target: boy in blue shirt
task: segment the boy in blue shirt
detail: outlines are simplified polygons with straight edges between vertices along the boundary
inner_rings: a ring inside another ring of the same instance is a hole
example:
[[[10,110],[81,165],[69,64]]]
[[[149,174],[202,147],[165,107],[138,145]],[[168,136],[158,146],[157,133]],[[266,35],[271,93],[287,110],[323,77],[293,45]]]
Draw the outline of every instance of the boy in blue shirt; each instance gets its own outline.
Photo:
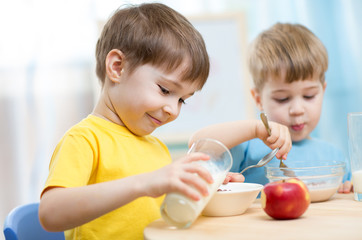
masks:
[[[328,67],[328,57],[326,49],[320,40],[307,28],[298,24],[285,24],[277,23],[269,29],[261,33],[251,45],[248,63],[253,80],[254,86],[251,92],[256,104],[260,111],[264,111],[272,122],[277,122],[288,127],[293,143],[292,148],[288,155],[288,160],[317,161],[331,160],[342,161],[346,160],[342,151],[327,142],[309,137],[311,133],[318,124],[320,118],[324,93],[326,88],[325,73]],[[210,137],[218,139],[230,148],[234,161],[231,171],[239,172],[246,167],[256,163],[271,150],[259,139],[246,138],[247,135],[237,131],[243,129],[242,125],[249,124],[248,121],[239,121],[231,123],[223,123],[207,127],[199,131],[190,139],[190,143],[202,137]],[[244,174],[245,181],[266,184],[268,180],[265,175],[264,167],[247,170]],[[344,177],[344,182],[338,191],[347,193],[351,192],[350,172],[347,164],[347,172]],[[278,160],[274,159],[270,164],[276,164]]]

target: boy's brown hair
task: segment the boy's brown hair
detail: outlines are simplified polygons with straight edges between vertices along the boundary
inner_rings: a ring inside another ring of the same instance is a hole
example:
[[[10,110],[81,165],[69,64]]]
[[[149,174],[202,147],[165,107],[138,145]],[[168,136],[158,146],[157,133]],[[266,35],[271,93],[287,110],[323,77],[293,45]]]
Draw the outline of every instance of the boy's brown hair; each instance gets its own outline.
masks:
[[[299,24],[287,24],[277,23],[267,30],[261,33],[253,42],[249,51],[249,68],[256,89],[261,90],[265,82],[269,77],[276,78],[285,77],[284,81],[288,83],[295,81],[307,79],[316,75],[323,84],[325,80],[325,73],[328,67],[328,56],[326,48],[320,40],[307,28]]]
[[[167,72],[171,72],[182,64],[187,60],[187,66],[181,76],[182,80],[191,81],[197,81],[200,90],[205,83],[209,73],[209,59],[204,41],[201,35],[186,18],[174,10],[160,3],[148,3],[139,5],[130,5],[126,8],[121,8],[117,10],[105,25],[96,45],[96,73],[103,86],[106,77],[105,66],[105,60],[108,53],[113,49],[117,49],[123,52],[127,63],[127,67],[130,72],[134,71],[136,67],[146,64],[151,64],[156,67],[160,67]]]

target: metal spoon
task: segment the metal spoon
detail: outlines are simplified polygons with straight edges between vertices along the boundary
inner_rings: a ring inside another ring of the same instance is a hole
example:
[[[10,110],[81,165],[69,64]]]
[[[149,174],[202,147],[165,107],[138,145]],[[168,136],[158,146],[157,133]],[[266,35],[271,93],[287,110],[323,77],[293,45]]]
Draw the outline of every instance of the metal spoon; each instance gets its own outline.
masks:
[[[296,177],[295,173],[291,170],[287,170],[286,168],[288,168],[286,164],[281,159],[280,162],[279,168],[283,171],[284,175],[290,177]],[[260,115],[260,117],[266,128],[269,135],[270,137],[271,133],[271,130],[269,126],[266,114],[262,112]]]
[[[296,177],[295,173],[294,172],[294,171],[288,169],[288,168],[281,160],[281,163],[279,167],[282,172],[283,172],[285,176],[290,177]]]
[[[257,167],[261,167],[265,165],[274,158],[274,157],[279,150],[279,148],[276,148],[262,158],[256,165],[252,165],[247,167],[243,169],[240,173],[242,173],[248,169],[251,168]]]
[[[271,135],[271,130],[269,126],[267,117],[265,113],[263,111],[260,115],[260,117],[267,131],[269,136]]]
[[[265,113],[263,111],[260,115],[260,117],[270,137],[271,133],[271,130],[269,126],[267,117]],[[282,168],[287,168],[287,166],[282,162],[284,161],[280,160],[280,164],[279,167]]]

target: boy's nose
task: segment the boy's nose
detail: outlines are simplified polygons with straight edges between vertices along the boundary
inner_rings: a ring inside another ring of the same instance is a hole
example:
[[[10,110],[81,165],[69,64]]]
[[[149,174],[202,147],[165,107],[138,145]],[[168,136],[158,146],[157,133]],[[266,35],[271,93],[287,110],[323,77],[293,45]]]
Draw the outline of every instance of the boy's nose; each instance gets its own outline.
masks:
[[[174,102],[166,104],[163,108],[164,112],[165,112],[170,116],[171,120],[171,121],[177,118],[180,112],[180,106],[178,102],[178,100],[175,104]]]
[[[297,99],[293,101],[292,101],[290,106],[289,113],[291,115],[300,115],[304,113],[304,109],[303,102]]]

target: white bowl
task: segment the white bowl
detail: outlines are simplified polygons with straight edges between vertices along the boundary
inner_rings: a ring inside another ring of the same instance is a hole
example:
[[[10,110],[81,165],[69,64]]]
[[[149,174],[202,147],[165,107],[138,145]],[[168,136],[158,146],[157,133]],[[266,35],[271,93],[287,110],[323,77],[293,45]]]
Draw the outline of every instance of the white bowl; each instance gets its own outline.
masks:
[[[219,189],[210,200],[204,209],[201,215],[208,216],[230,216],[243,214],[250,206],[255,200],[257,196],[264,186],[260,184],[249,183],[232,182],[220,186]]]

